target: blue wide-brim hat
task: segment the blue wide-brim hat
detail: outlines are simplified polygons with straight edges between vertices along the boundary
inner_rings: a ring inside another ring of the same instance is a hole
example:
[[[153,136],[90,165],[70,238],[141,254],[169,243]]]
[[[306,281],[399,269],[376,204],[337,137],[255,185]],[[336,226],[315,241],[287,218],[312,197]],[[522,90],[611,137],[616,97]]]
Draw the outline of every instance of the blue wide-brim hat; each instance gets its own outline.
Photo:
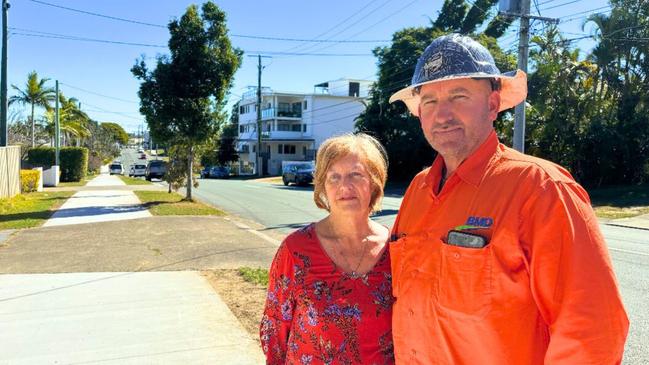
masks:
[[[420,97],[416,89],[422,85],[456,79],[468,78],[475,79],[483,78],[488,79],[498,79],[500,83],[500,111],[511,108],[525,100],[527,93],[527,81],[525,72],[518,70],[514,72],[501,73],[496,66],[493,58],[487,49],[476,41],[469,37],[456,34],[449,34],[435,39],[425,50],[418,60],[413,77],[409,86],[398,91],[390,97],[389,102],[391,103],[397,100],[403,101],[413,115],[418,116],[418,109]]]

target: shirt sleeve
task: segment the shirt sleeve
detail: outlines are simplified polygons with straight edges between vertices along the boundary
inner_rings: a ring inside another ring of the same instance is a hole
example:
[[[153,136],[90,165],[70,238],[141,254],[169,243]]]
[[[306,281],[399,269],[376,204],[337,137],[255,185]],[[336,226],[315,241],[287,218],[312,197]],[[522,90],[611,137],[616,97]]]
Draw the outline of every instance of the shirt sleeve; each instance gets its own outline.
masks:
[[[294,303],[294,298],[293,294],[295,286],[293,260],[285,240],[280,246],[271,265],[266,302],[260,327],[260,338],[263,350],[266,356],[266,364],[284,364],[287,351],[287,344],[293,317]]]
[[[544,364],[620,364],[622,357],[629,324],[621,299],[606,245],[585,190],[575,182],[559,182],[547,180],[542,184],[539,192],[523,206],[521,214],[521,243],[529,261],[532,294],[542,316],[549,328],[550,341]]]

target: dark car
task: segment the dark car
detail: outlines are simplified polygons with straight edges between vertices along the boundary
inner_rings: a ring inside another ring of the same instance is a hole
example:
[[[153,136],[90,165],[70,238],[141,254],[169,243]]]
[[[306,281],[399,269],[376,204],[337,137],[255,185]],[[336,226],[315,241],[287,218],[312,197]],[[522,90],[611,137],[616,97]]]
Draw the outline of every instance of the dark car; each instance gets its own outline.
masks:
[[[307,185],[313,181],[313,173],[314,171],[312,165],[307,163],[297,164],[286,165],[283,170],[282,178],[284,185],[289,185],[289,183],[293,183],[297,185]]]
[[[205,166],[204,168],[200,170],[200,177],[203,178],[209,178],[210,176],[210,169],[213,167],[209,166]]]
[[[209,177],[212,178],[217,178],[222,179],[229,178],[230,174],[230,170],[226,167],[220,166],[216,166],[209,169]]]
[[[145,176],[146,180],[150,181],[154,178],[162,179],[165,174],[167,170],[166,163],[161,160],[152,160],[154,161],[149,161],[146,168],[146,172]]]

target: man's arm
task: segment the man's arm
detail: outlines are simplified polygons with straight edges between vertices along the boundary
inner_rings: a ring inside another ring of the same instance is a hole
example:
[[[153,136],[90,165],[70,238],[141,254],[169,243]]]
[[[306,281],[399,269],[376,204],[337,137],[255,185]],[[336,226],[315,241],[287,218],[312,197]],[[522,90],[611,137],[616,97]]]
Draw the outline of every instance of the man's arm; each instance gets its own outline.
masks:
[[[545,360],[545,364],[620,364],[629,323],[620,296],[606,245],[586,192],[577,183],[564,181],[559,182],[548,180],[543,183],[539,192],[524,205],[521,214],[521,242],[530,263],[531,289],[541,315],[549,327],[550,342]]]

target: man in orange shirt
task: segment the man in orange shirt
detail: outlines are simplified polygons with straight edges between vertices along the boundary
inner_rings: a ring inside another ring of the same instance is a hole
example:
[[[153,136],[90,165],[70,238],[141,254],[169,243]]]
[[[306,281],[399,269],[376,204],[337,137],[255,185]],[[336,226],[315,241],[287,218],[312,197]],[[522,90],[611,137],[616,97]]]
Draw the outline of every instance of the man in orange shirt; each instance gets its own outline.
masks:
[[[402,100],[413,114],[419,117],[424,135],[438,155],[432,166],[417,175],[407,190],[394,226],[390,251],[392,260],[393,290],[396,300],[393,312],[393,331],[396,361],[400,364],[514,364],[518,365],[555,364],[617,364],[621,362],[628,325],[605,243],[586,192],[565,169],[551,162],[517,152],[499,143],[492,125],[498,113],[525,100],[527,92],[525,73],[501,74],[488,50],[470,38],[454,34],[435,39],[420,57],[410,86],[393,95],[389,101]]]

